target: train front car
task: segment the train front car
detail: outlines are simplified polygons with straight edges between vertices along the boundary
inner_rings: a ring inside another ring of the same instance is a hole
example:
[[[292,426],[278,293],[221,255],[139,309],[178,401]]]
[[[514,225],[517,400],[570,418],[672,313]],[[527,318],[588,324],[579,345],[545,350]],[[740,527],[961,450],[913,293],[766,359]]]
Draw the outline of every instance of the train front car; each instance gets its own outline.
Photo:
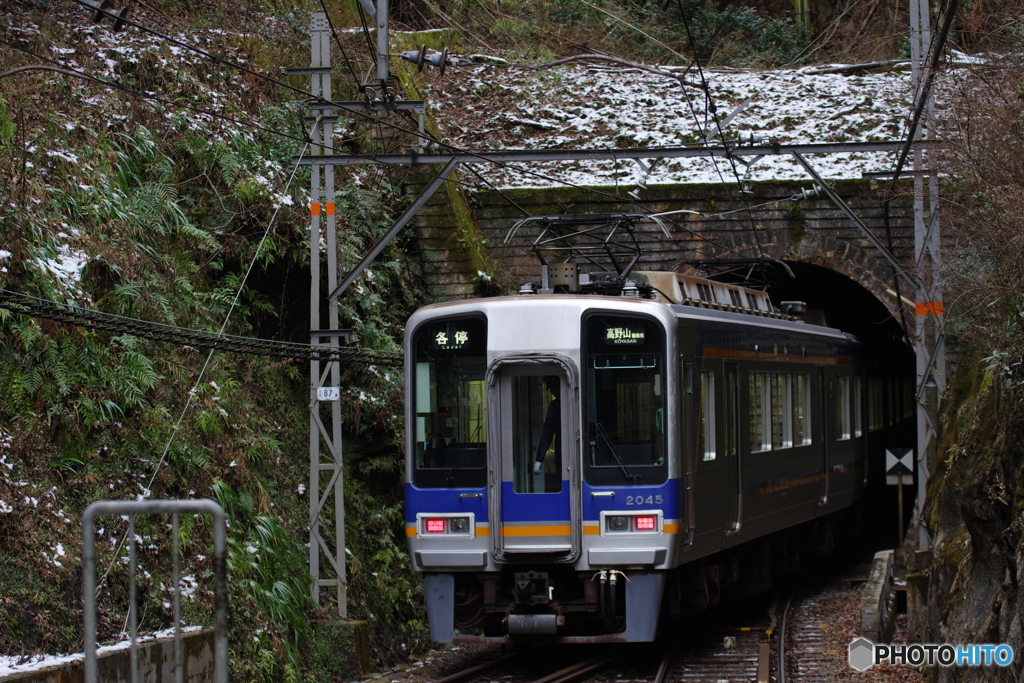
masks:
[[[417,311],[407,327],[407,533],[414,568],[423,572],[431,638],[443,642],[491,637],[536,638],[566,642],[652,641],[655,634],[666,569],[677,563],[679,518],[678,459],[667,456],[681,449],[671,425],[679,423],[677,401],[669,387],[675,374],[675,317],[667,307],[652,300],[567,296],[529,296],[437,305]]]

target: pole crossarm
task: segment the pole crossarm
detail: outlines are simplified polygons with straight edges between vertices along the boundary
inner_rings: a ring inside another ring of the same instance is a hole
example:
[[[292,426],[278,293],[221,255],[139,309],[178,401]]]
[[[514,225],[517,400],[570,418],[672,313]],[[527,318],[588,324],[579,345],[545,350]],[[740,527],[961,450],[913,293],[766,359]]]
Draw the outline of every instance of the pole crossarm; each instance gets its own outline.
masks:
[[[715,157],[770,155],[790,155],[794,152],[805,155],[876,152],[899,152],[906,144],[898,141],[876,142],[820,143],[737,146],[712,146],[593,149],[567,150],[563,149],[462,150],[423,154],[337,155],[293,157],[293,162],[302,165],[320,164],[338,166],[376,164],[403,166],[413,165],[444,164],[452,160],[462,163],[489,163],[498,164],[524,162],[641,159],[661,159]],[[943,143],[933,140],[917,140],[910,145],[912,150],[929,150],[944,147]]]
[[[905,279],[912,287],[916,288],[920,286],[920,281],[903,267],[895,257],[857,216],[843,200],[823,179],[799,152],[791,151],[792,155],[804,168],[829,197],[836,206],[855,224],[865,236],[890,264],[898,275]]]
[[[329,295],[328,300],[332,304],[336,302],[338,298],[379,254],[387,245],[430,198],[461,162],[453,158],[448,161],[444,167],[428,184],[412,204],[395,223],[377,242],[360,262]]]

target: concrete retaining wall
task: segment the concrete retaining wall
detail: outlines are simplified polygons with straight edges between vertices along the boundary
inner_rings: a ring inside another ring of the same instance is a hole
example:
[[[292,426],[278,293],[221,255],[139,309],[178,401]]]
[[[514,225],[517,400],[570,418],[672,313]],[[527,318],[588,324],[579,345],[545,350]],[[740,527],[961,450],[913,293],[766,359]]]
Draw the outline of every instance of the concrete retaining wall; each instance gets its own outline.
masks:
[[[861,619],[859,635],[875,643],[888,642],[891,638],[895,624],[896,611],[893,599],[893,575],[894,561],[892,549],[875,553],[869,578],[863,589],[861,601]]]
[[[185,667],[184,683],[212,683],[214,670],[214,629],[199,630],[183,635]],[[174,637],[167,637],[141,643],[138,648],[140,680],[144,683],[171,683],[175,682],[174,669]],[[35,671],[15,674],[0,678],[0,683],[84,683],[84,657],[74,661]],[[100,653],[98,657],[98,679],[100,683],[130,683],[130,651],[128,647]]]

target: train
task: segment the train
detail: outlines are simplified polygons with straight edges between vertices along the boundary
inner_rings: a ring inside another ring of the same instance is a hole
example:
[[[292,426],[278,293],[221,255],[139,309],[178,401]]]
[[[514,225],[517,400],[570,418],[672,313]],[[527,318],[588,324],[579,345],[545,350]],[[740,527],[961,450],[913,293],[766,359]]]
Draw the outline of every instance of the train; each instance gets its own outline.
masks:
[[[406,533],[412,567],[422,574],[430,636],[438,642],[535,641],[574,643],[649,642],[665,618],[706,609],[725,599],[762,592],[798,567],[802,554],[828,552],[841,524],[852,524],[868,478],[868,388],[863,345],[851,334],[815,323],[799,301],[773,305],[766,291],[689,274],[649,271],[586,273],[575,263],[544,265],[542,281],[525,284],[518,294],[428,305],[411,316],[405,334],[406,397]]]

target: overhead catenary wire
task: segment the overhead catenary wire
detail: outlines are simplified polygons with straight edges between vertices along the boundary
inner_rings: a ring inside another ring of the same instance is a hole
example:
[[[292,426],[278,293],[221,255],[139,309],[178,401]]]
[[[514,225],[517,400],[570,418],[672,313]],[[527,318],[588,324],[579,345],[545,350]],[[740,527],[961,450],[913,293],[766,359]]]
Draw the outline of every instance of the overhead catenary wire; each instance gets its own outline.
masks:
[[[763,249],[750,206],[749,200],[744,190],[743,182],[738,173],[735,160],[725,139],[725,135],[712,98],[710,88],[705,77],[693,35],[681,0],[676,0],[693,54],[694,65],[696,65],[700,81],[703,88],[707,104],[706,111],[710,114],[725,148],[725,153],[731,167],[741,195],[747,205],[747,211],[750,228],[760,253]],[[721,172],[718,168],[717,161],[715,161],[715,167],[721,178]]]
[[[24,293],[4,289],[0,289],[0,308],[29,316],[120,335],[128,335],[149,340],[230,353],[271,357],[294,360],[334,360],[385,365],[399,365],[402,354],[358,348],[338,348],[224,334],[164,324],[146,320],[121,316],[32,296]]]
[[[327,20],[332,36],[340,51],[349,72],[355,84],[356,91],[361,90],[362,85],[353,65],[348,56],[347,52],[342,44],[325,5],[325,0],[319,0],[320,5]]]

